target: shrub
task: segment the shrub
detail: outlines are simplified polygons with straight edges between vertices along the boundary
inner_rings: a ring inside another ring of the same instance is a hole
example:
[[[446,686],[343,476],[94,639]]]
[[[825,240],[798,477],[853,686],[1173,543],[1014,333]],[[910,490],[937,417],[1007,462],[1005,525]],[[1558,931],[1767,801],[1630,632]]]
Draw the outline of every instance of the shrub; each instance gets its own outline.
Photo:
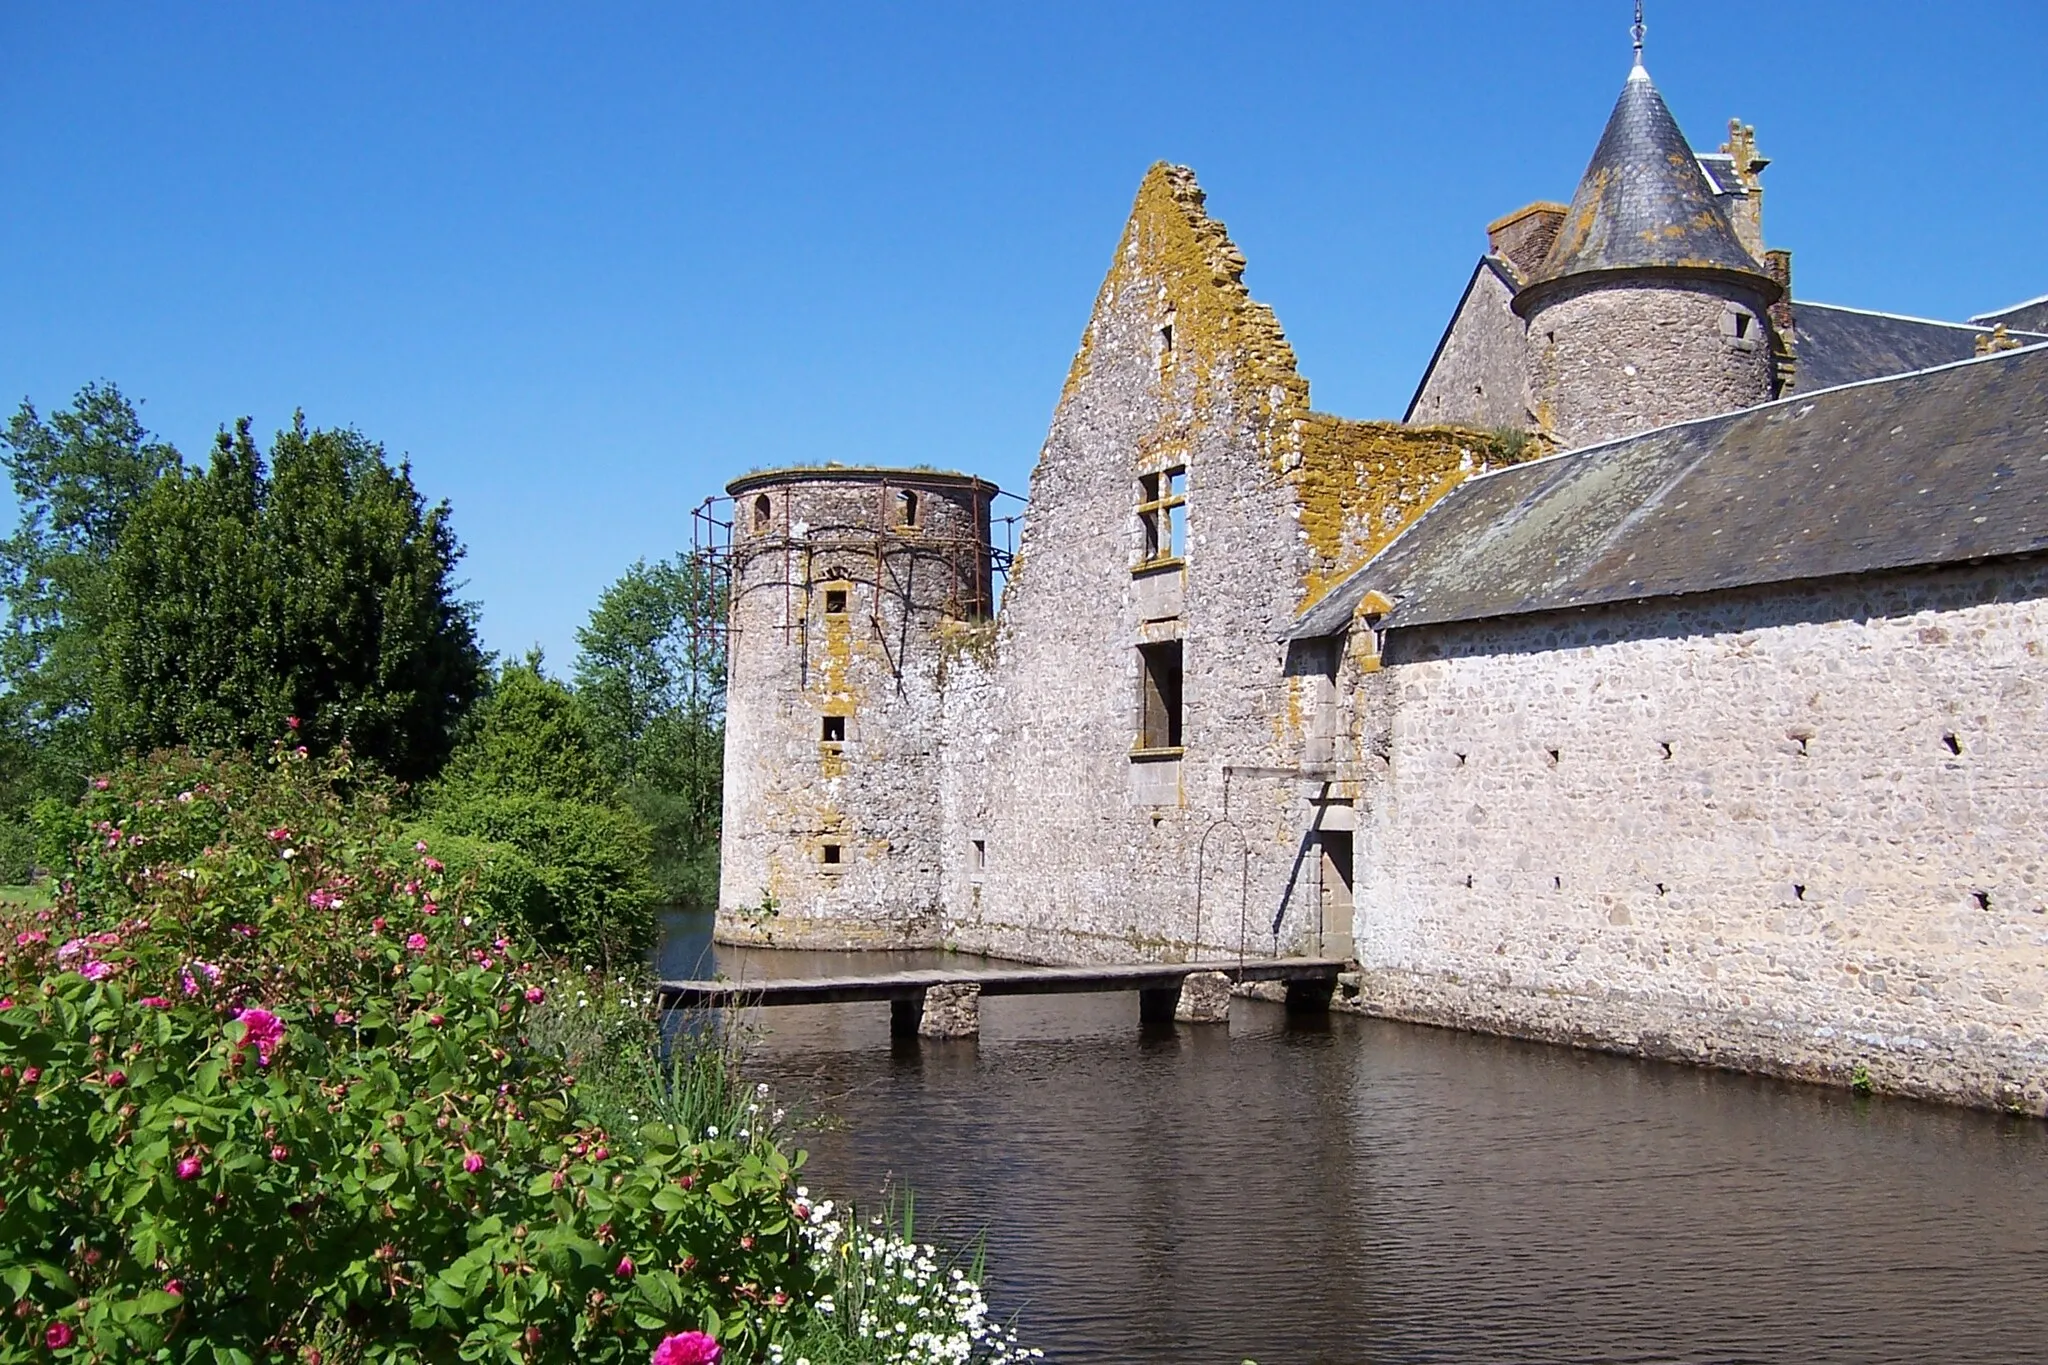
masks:
[[[349,767],[282,748],[268,762],[167,753],[97,784],[72,817],[77,834],[54,908],[0,906],[0,1357],[157,1359],[643,1361],[664,1334],[703,1329],[750,1359],[798,1332],[818,1271],[787,1158],[758,1129],[697,1130],[674,1105],[620,1127],[617,1096],[573,1072],[562,998],[581,988],[611,1010],[595,1037],[649,1036],[646,1012],[617,985],[561,973],[489,921],[427,848],[394,859],[386,794]]]
[[[498,857],[503,874],[480,877],[486,900],[507,915],[516,915],[538,942],[607,969],[624,969],[647,961],[657,936],[651,834],[647,825],[619,800],[617,789],[592,752],[581,702],[567,688],[543,675],[537,658],[505,667],[443,774],[426,795],[424,821],[430,828],[518,853],[525,865]],[[464,851],[491,862],[479,844]]]
[[[537,896],[522,882],[517,893],[523,899],[525,928],[539,943],[611,970],[628,970],[645,963],[656,940],[658,921],[653,905],[655,890],[649,874],[650,849],[647,828],[628,812],[613,807],[520,793],[477,793],[439,803],[432,812],[430,826],[514,851],[525,859],[525,868],[515,873],[511,861],[500,859],[501,872],[492,879],[510,899],[512,878],[530,873],[539,890]]]

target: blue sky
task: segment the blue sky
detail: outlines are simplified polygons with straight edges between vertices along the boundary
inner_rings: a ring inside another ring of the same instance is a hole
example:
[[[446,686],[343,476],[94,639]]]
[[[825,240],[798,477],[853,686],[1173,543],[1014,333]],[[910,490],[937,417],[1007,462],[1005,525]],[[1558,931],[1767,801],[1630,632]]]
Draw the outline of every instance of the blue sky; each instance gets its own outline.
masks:
[[[595,595],[632,560],[688,546],[690,507],[748,468],[796,461],[925,462],[977,471],[1020,492],[1140,175],[1157,158],[1190,163],[1251,263],[1246,279],[1286,324],[1321,409],[1398,418],[1494,217],[1535,198],[1568,198],[1629,66],[1623,3],[754,5],[0,4],[0,179],[0,400],[58,407],[86,380],[112,378],[189,457],[241,413],[269,432],[302,406],[316,425],[354,425],[410,459],[426,492],[452,500],[488,645],[505,652],[540,643],[561,670]],[[1767,156],[1766,237],[1791,249],[1800,297],[1951,318],[2048,293],[2048,84],[2048,4],[1685,4],[1652,1],[1648,65],[1695,145],[1717,145],[1732,114],[1754,123]]]

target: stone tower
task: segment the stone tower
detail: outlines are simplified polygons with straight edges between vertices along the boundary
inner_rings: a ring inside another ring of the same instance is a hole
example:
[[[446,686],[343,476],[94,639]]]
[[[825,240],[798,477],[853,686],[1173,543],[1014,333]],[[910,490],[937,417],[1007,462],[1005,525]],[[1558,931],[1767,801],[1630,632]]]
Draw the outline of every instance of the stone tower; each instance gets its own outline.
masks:
[[[1511,306],[1527,323],[1529,394],[1538,426],[1568,449],[1679,421],[1750,406],[1777,396],[1770,308],[1784,288],[1742,244],[1687,142],[1640,61],[1631,72],[1552,245]]]
[[[939,682],[948,634],[987,617],[993,609],[991,505],[996,485],[968,476],[931,471],[829,466],[760,472],[734,480],[726,746],[719,932],[726,939],[795,940],[814,947],[915,945],[935,934],[940,905]]]

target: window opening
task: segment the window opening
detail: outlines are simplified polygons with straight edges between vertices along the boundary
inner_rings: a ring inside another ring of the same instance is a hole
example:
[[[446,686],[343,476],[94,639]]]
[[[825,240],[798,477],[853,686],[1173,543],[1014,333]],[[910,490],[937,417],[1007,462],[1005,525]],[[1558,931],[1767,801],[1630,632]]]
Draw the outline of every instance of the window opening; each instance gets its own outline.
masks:
[[[1182,748],[1182,706],[1183,646],[1179,640],[1138,646],[1143,671],[1139,747],[1146,750]]]
[[[821,862],[828,866],[836,866],[841,864],[842,858],[842,846],[836,842],[826,842],[821,845]]]
[[[899,524],[903,526],[917,526],[919,514],[919,495],[913,490],[902,490],[898,495]]]
[[[986,843],[984,839],[976,838],[971,841],[971,860],[970,865],[972,873],[979,875],[985,871],[987,863]]]
[[[848,609],[848,593],[844,588],[824,590],[824,610],[829,615],[844,615]]]
[[[828,715],[821,718],[821,742],[832,744],[844,743],[846,736],[846,717],[842,715]]]
[[[753,507],[753,523],[756,533],[768,530],[772,517],[772,504],[768,495],[762,494],[755,499]]]
[[[1325,949],[1340,949],[1349,955],[1353,924],[1353,836],[1352,831],[1319,830],[1321,897],[1321,934]]]
[[[1185,549],[1185,501],[1186,467],[1177,467],[1141,477],[1139,513],[1145,536],[1144,562],[1183,558]]]

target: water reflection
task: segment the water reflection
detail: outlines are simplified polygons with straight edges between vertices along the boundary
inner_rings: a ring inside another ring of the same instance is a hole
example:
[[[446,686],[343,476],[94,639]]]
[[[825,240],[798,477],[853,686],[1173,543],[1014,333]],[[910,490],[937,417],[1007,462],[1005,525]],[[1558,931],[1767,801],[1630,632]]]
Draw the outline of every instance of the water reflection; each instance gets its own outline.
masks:
[[[995,1299],[1054,1360],[1084,1362],[1678,1361],[1899,1361],[2036,1359],[2048,1324],[2048,1131],[2041,1124],[1353,1018],[1302,1030],[1275,1008],[1240,1001],[1228,1028],[1140,1030],[1134,995],[987,999],[980,1041],[892,1047],[880,1004],[761,1010],[754,1071],[819,1119],[805,1135],[814,1186],[868,1198],[889,1187],[915,1190],[921,1224],[954,1241],[987,1229]],[[728,976],[816,969],[821,963],[716,950]]]

